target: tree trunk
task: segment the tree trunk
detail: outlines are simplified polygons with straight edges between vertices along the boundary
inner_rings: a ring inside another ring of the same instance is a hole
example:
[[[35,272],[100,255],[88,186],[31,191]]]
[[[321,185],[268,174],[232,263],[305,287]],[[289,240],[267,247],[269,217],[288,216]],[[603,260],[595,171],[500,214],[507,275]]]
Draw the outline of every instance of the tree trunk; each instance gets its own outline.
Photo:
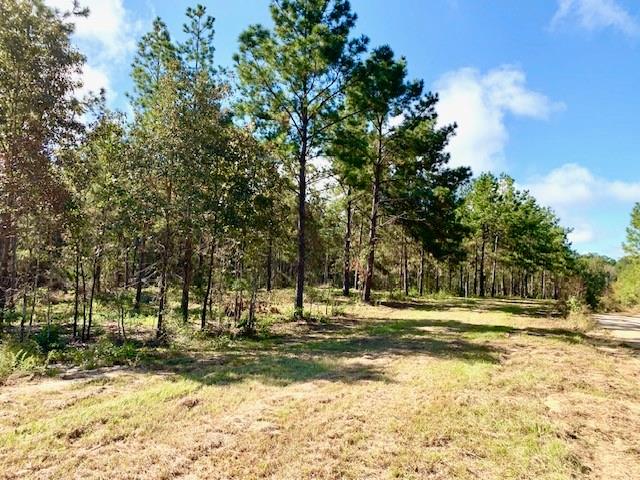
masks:
[[[306,179],[306,169],[308,142],[307,128],[308,128],[306,118],[302,123],[302,131],[301,146],[299,154],[298,190],[298,214],[297,249],[296,285],[295,308],[295,316],[299,318],[303,317],[304,313],[304,295],[305,273],[305,221],[307,180]]]
[[[15,297],[18,291],[17,259],[17,233],[15,230],[10,238],[10,256],[11,260],[10,265],[10,290],[7,305],[9,310],[13,310],[15,306]]]
[[[89,300],[89,313],[85,339],[88,340],[90,339],[90,334],[92,325],[93,313],[93,308],[94,298],[97,291],[97,287],[99,280],[100,268],[100,264],[99,260],[100,256],[100,250],[94,254],[94,259],[92,273],[92,282]]]
[[[424,295],[424,291],[425,269],[425,251],[424,246],[421,246],[420,255],[420,260],[419,283],[419,295],[422,296]]]
[[[95,276],[95,292],[99,294],[102,290],[102,286],[101,282],[102,276],[102,267],[101,254],[99,254],[99,256],[95,261],[94,278]]]
[[[80,255],[79,248],[80,247],[76,246],[76,256],[74,276],[75,283],[74,288],[74,303],[73,326],[73,339],[77,338],[77,332],[79,312],[79,289],[80,277],[79,279],[80,271]]]
[[[475,252],[474,259],[474,270],[473,291],[474,295],[478,295],[478,251],[477,238],[474,242],[474,254]]]
[[[164,317],[166,305],[167,272],[168,267],[167,262],[168,264],[167,254],[163,252],[163,262],[161,274],[160,278],[159,293],[159,304],[157,321],[156,334],[156,338],[162,338],[164,335]]]
[[[169,265],[169,256],[170,228],[169,213],[165,210],[165,239],[162,254],[162,268],[160,277],[159,294],[159,302],[157,319],[156,334],[156,339],[162,339],[165,333],[164,328],[165,313],[167,300],[167,280]],[[171,186],[168,187],[168,198],[171,198]]]
[[[498,239],[498,235],[496,235],[494,241],[493,255],[492,276],[492,281],[491,296],[494,297],[496,296],[496,283],[497,261],[497,257]]]
[[[185,240],[183,262],[183,283],[181,305],[181,309],[184,323],[188,323],[189,311],[189,301],[193,270],[193,239],[191,233],[189,232]]]
[[[360,263],[360,253],[362,249],[364,223],[365,221],[361,221],[360,223],[358,245],[358,255],[356,259],[356,263],[354,283],[356,290],[361,290],[361,269],[362,267]]]
[[[83,319],[81,335],[81,339],[84,341],[85,340],[87,317],[86,316],[87,297],[86,292],[86,276],[84,268],[84,262],[80,261],[80,271],[82,282],[83,307]]]
[[[351,247],[352,212],[351,188],[349,186],[347,193],[346,219],[344,243],[343,272],[343,294],[345,297],[349,297],[350,291],[351,269],[350,251]]]
[[[383,166],[382,161],[382,122],[378,126],[378,151],[376,163],[374,169],[374,176],[372,190],[372,202],[370,222],[370,230],[368,248],[367,264],[362,298],[364,302],[371,303],[371,293],[374,273],[375,257],[375,251],[377,240],[377,232],[378,212],[381,192],[382,170]]]
[[[268,241],[267,253],[266,276],[266,288],[268,292],[272,292],[273,262],[273,238],[271,234],[269,234]]]
[[[130,273],[129,268],[129,252],[130,248],[129,246],[125,249],[124,260],[124,278],[123,287],[126,291],[127,288],[128,290]]]
[[[483,227],[481,249],[480,264],[479,268],[480,282],[480,296],[484,297],[486,292],[485,285],[485,269],[484,265],[485,261],[486,241],[486,229],[487,228]]]
[[[0,333],[2,330],[5,310],[8,305],[11,285],[11,281],[9,269],[10,261],[10,240],[12,233],[12,220],[9,212],[1,217],[0,228],[2,235],[0,238]]]
[[[140,310],[140,305],[142,292],[143,282],[144,259],[145,249],[145,238],[144,236],[139,240],[138,247],[138,262],[136,284],[136,292],[134,305],[134,309],[136,312]]]
[[[23,290],[23,298],[22,311],[20,323],[20,333],[19,333],[21,343],[24,339],[25,327],[27,313],[28,301],[27,288],[26,283]]]
[[[403,236],[403,273],[402,278],[404,295],[408,297],[409,291],[409,285],[408,262],[408,254],[406,240]]]
[[[208,273],[207,280],[207,285],[202,305],[201,316],[201,330],[204,330],[206,326],[206,320],[207,308],[211,291],[214,259],[215,249],[213,245],[209,248],[211,249],[210,253]]]

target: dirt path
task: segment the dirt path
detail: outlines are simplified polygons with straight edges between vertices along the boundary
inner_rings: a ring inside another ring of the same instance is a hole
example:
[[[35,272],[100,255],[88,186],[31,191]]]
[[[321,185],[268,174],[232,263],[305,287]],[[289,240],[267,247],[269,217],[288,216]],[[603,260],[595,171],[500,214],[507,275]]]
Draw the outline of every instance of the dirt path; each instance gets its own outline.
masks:
[[[626,344],[640,348],[640,316],[636,315],[631,315],[619,313],[596,315],[594,317],[597,321],[599,326],[610,332],[612,336],[623,341]]]

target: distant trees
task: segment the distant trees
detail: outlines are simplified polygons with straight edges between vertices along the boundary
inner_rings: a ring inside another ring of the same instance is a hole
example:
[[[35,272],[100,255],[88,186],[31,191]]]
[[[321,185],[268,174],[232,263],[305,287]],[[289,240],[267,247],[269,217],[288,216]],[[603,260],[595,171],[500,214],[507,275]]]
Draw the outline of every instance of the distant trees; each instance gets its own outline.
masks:
[[[614,288],[615,299],[625,307],[630,307],[634,308],[640,305],[640,203],[636,203],[632,209],[630,223],[627,229],[626,241],[623,244],[623,250],[627,255],[618,262],[618,276]]]
[[[567,237],[568,231],[560,226],[559,220],[551,210],[541,207],[528,192],[517,190],[512,179],[505,175],[499,177],[486,173],[475,179],[466,194],[462,210],[462,220],[470,232],[467,243],[471,264],[464,269],[471,268],[472,276],[466,275],[464,290],[480,296],[490,294],[550,297],[558,297],[563,276],[569,274],[572,255]]]

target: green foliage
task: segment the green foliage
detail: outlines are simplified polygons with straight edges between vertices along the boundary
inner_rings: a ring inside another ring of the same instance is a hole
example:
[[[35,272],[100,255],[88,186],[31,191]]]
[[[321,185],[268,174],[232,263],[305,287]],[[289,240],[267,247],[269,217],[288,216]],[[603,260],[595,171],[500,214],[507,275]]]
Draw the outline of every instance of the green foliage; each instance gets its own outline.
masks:
[[[635,204],[632,210],[630,224],[626,231],[627,235],[623,247],[626,254],[632,257],[640,258],[640,202]]]
[[[624,307],[637,308],[640,304],[640,260],[627,258],[622,260],[618,264],[618,270],[617,279],[614,285],[614,298],[621,303]]]
[[[58,325],[51,324],[46,326],[40,330],[32,337],[34,342],[36,343],[41,351],[46,354],[53,350],[61,350],[65,348],[66,342],[62,335],[62,328]]]
[[[590,308],[596,309],[600,306],[601,300],[609,288],[615,278],[615,260],[607,257],[596,255],[586,255],[578,258],[576,265],[576,270],[583,283],[583,292],[584,300]]]
[[[640,203],[636,203],[633,208],[631,215],[630,224],[627,229],[627,235],[626,240],[623,245],[624,251],[628,255],[619,261],[617,266],[618,276],[613,288],[613,298],[625,308],[637,308],[640,304]]]
[[[40,373],[44,371],[45,363],[45,359],[40,353],[37,345],[33,342],[25,342],[21,343],[12,341],[7,339],[0,343],[0,385],[4,383],[9,376],[16,374]]]
[[[97,344],[82,348],[74,349],[67,352],[63,352],[56,358],[70,360],[75,364],[83,368],[90,369],[119,365],[135,366],[139,362],[142,355],[141,351],[133,342],[125,342],[122,344],[117,344],[110,340],[106,339],[101,339]]]

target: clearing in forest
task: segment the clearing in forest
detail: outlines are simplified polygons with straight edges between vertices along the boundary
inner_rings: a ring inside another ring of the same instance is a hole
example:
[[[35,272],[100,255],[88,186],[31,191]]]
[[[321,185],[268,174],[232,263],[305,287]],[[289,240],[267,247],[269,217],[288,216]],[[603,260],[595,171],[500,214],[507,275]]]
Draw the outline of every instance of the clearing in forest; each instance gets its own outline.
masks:
[[[640,360],[638,352],[597,334],[584,334],[553,312],[553,304],[533,301],[461,300],[413,301],[382,304],[376,307],[350,306],[339,316],[319,324],[277,323],[259,340],[199,343],[197,349],[165,349],[141,367],[65,372],[57,378],[19,380],[0,388],[0,477],[7,479],[94,478],[143,479],[172,478],[374,479],[397,478],[434,479],[632,479],[640,470]]]

